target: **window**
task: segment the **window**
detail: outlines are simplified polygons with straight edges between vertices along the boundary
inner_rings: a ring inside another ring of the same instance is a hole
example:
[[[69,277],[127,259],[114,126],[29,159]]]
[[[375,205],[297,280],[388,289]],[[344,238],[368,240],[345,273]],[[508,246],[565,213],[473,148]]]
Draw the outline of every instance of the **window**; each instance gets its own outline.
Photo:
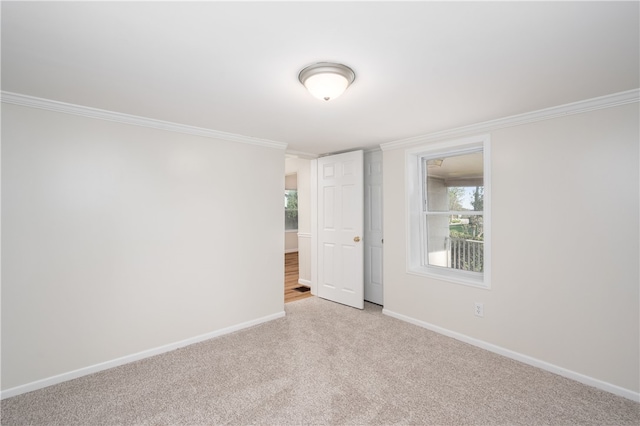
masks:
[[[285,230],[298,230],[298,197],[297,190],[285,190],[284,206],[285,208]]]
[[[489,137],[485,136],[418,148],[407,151],[407,167],[409,227],[408,242],[409,246],[408,267],[409,272],[432,276],[459,283],[488,288],[489,284],[489,164]]]

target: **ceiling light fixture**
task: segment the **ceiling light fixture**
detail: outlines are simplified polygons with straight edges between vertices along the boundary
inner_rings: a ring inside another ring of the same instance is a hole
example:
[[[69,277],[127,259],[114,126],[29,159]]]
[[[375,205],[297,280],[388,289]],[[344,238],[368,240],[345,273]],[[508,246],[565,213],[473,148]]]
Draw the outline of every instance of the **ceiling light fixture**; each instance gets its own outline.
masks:
[[[319,62],[303,69],[299,74],[299,80],[315,98],[327,101],[335,99],[341,95],[355,79],[355,74],[351,68],[341,64],[325,62]]]

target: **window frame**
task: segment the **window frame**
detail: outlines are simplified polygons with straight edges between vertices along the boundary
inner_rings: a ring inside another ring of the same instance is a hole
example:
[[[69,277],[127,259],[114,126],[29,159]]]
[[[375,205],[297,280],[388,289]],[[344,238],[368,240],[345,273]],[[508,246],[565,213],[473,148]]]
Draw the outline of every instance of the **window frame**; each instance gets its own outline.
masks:
[[[406,172],[407,250],[407,273],[489,290],[491,285],[491,168],[490,135],[480,135],[458,139],[423,144],[405,151],[406,155],[405,166]],[[444,267],[428,265],[426,261],[427,243],[426,222],[422,219],[427,216],[424,211],[426,192],[423,167],[423,159],[438,158],[464,154],[478,151],[483,151],[483,180],[484,192],[483,219],[484,241],[484,261],[482,273],[466,271]]]

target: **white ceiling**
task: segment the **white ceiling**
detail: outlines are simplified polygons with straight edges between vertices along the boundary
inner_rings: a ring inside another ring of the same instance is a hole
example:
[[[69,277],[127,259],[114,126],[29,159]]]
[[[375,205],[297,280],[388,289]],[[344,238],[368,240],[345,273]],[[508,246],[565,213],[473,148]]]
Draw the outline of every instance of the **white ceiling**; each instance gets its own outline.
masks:
[[[192,2],[2,2],[2,90],[235,134],[288,143],[291,151],[318,154],[361,148],[632,89],[639,88],[640,2],[350,2]],[[313,98],[296,79],[300,69],[317,61],[336,61],[352,67],[357,79],[342,97],[327,103]]]

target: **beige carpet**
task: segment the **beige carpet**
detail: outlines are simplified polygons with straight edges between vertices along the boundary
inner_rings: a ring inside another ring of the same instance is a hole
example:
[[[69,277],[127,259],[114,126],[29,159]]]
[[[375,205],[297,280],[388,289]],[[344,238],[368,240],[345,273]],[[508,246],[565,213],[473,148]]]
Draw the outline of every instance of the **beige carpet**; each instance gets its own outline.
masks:
[[[318,424],[517,425],[640,425],[640,404],[494,354],[383,315],[380,307],[369,304],[361,311],[315,298],[286,304],[287,317],[165,354],[5,400],[1,404],[2,424],[11,425],[105,425],[128,424],[179,425]]]

